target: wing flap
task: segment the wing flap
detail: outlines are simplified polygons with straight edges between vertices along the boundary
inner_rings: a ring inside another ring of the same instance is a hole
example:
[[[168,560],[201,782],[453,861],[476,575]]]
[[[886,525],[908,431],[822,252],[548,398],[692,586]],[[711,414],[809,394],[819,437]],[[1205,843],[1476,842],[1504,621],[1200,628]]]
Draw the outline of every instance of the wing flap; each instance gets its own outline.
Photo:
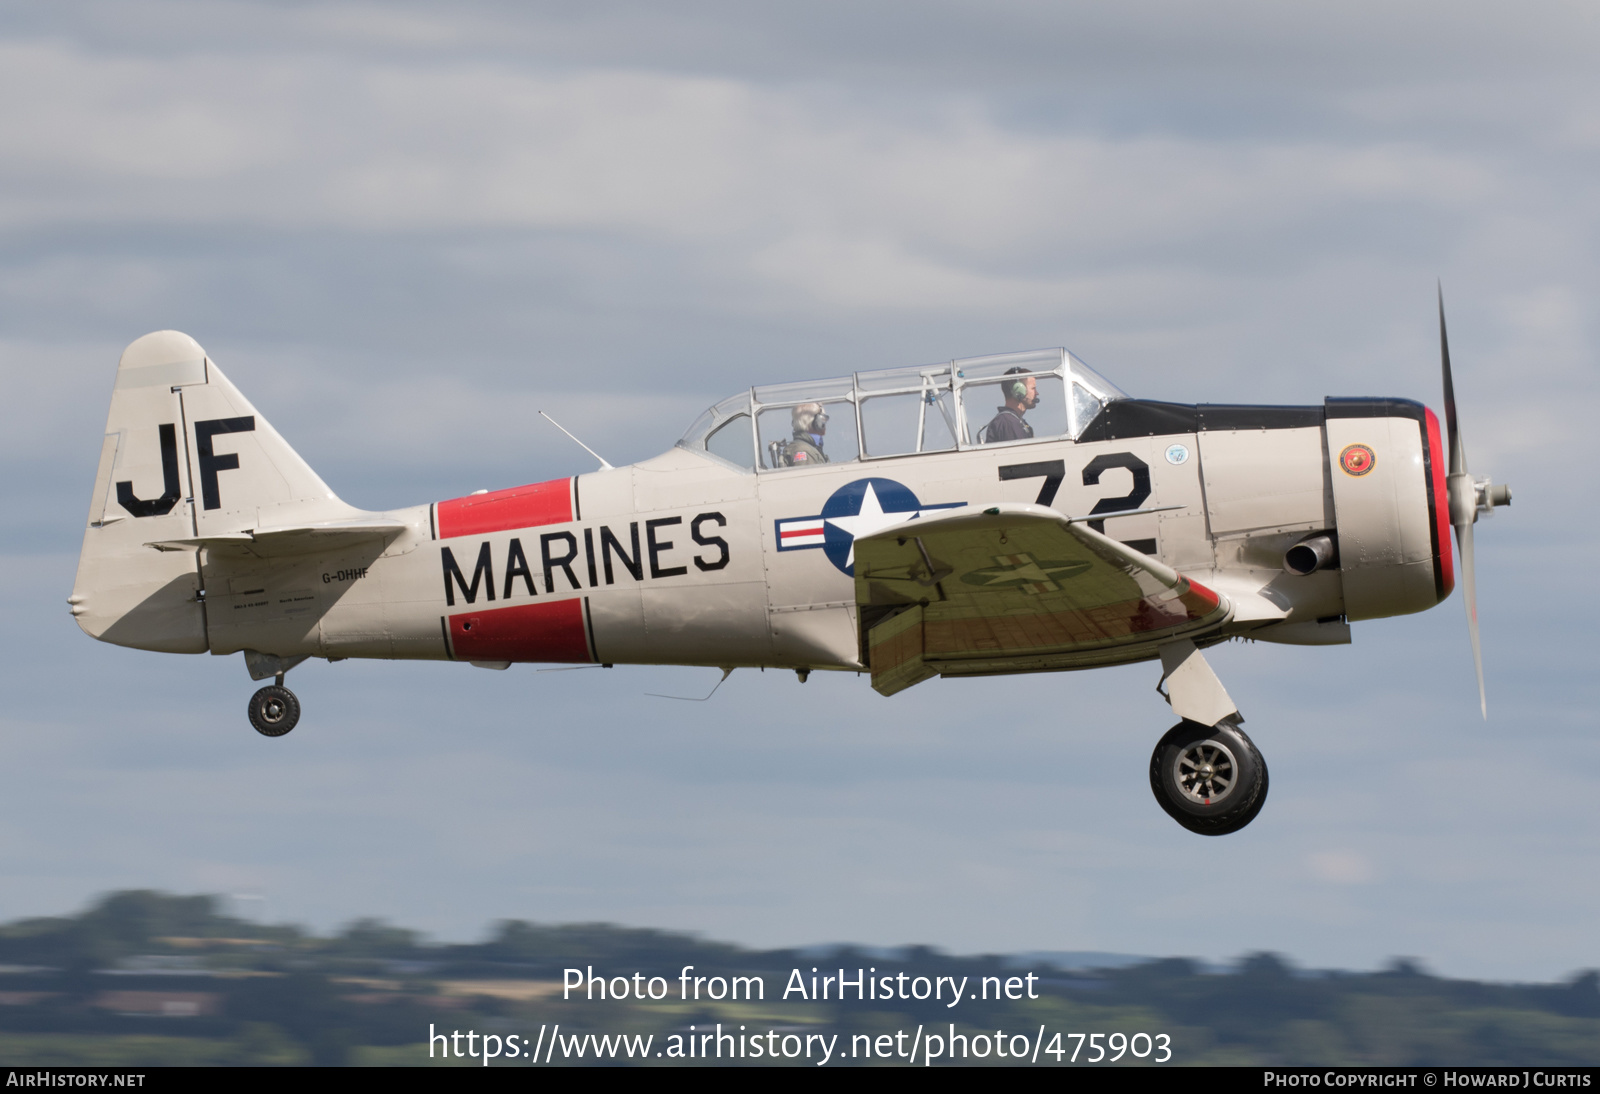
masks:
[[[939,674],[937,668],[929,666],[925,657],[923,608],[919,603],[890,616],[868,630],[868,660],[872,673],[872,686],[881,694],[889,696]]]
[[[985,508],[969,507],[919,517],[855,542],[856,590],[874,688],[900,690],[937,673],[968,674],[1079,667],[1127,658],[1129,646],[1148,646],[1149,657],[1161,643],[1213,629],[1229,616],[1228,598],[1178,574],[1164,563],[1043,506],[1010,504]]]

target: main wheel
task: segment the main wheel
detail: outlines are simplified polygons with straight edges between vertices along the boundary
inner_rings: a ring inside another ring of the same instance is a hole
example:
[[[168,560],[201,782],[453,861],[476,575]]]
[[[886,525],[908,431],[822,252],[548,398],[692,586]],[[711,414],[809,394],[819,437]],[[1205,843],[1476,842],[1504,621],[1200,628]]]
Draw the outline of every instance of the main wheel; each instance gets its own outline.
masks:
[[[278,737],[289,733],[297,724],[300,714],[300,704],[293,692],[279,685],[269,685],[258,690],[251,698],[248,710],[250,722],[257,732],[269,737]]]
[[[1199,834],[1215,836],[1236,832],[1251,822],[1259,812],[1267,796],[1269,782],[1266,764],[1251,740],[1242,730],[1227,721],[1211,727],[1187,720],[1172,728],[1158,743],[1151,757],[1150,774],[1151,788],[1160,806],[1182,826]]]

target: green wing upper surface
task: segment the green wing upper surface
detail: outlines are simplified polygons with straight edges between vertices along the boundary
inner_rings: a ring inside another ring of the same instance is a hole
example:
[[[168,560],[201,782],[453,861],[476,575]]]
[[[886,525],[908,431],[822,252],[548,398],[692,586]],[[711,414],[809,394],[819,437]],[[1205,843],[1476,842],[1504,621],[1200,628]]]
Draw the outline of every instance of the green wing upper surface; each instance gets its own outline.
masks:
[[[888,695],[936,674],[969,675],[1081,667],[1155,656],[1160,644],[1214,629],[1228,618],[1228,600],[1152,558],[1041,505],[1007,504],[982,508],[973,506],[925,515],[855,542],[855,581],[866,655],[876,689]]]

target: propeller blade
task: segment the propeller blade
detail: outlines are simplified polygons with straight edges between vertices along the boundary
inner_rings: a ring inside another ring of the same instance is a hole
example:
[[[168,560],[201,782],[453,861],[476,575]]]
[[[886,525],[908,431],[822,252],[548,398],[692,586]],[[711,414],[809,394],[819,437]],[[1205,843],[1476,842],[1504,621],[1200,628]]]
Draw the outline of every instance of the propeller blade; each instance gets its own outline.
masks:
[[[1443,303],[1441,282],[1438,287],[1438,303],[1444,402],[1449,450],[1449,476],[1467,474],[1467,466],[1462,438],[1459,430]]]
[[[1438,299],[1444,403],[1450,452],[1447,487],[1450,521],[1455,532],[1459,558],[1459,578],[1465,604],[1479,692],[1481,714],[1487,719],[1486,695],[1476,603],[1473,528],[1478,516],[1476,489],[1469,473],[1463,440],[1458,422],[1443,303],[1441,282],[1438,289]]]
[[[1483,718],[1487,721],[1486,693],[1476,601],[1475,582],[1473,527],[1470,523],[1455,526],[1459,559],[1459,580],[1465,603],[1480,700],[1480,708]]]

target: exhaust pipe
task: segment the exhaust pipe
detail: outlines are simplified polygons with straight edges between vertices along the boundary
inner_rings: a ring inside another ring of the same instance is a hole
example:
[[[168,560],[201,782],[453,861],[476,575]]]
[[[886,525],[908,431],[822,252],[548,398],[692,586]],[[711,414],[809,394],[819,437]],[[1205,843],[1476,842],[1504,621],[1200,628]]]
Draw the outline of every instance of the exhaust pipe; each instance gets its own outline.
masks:
[[[1286,572],[1304,577],[1316,571],[1335,567],[1338,563],[1338,551],[1336,539],[1328,533],[1320,533],[1305,538],[1287,550],[1284,556],[1283,567]]]

